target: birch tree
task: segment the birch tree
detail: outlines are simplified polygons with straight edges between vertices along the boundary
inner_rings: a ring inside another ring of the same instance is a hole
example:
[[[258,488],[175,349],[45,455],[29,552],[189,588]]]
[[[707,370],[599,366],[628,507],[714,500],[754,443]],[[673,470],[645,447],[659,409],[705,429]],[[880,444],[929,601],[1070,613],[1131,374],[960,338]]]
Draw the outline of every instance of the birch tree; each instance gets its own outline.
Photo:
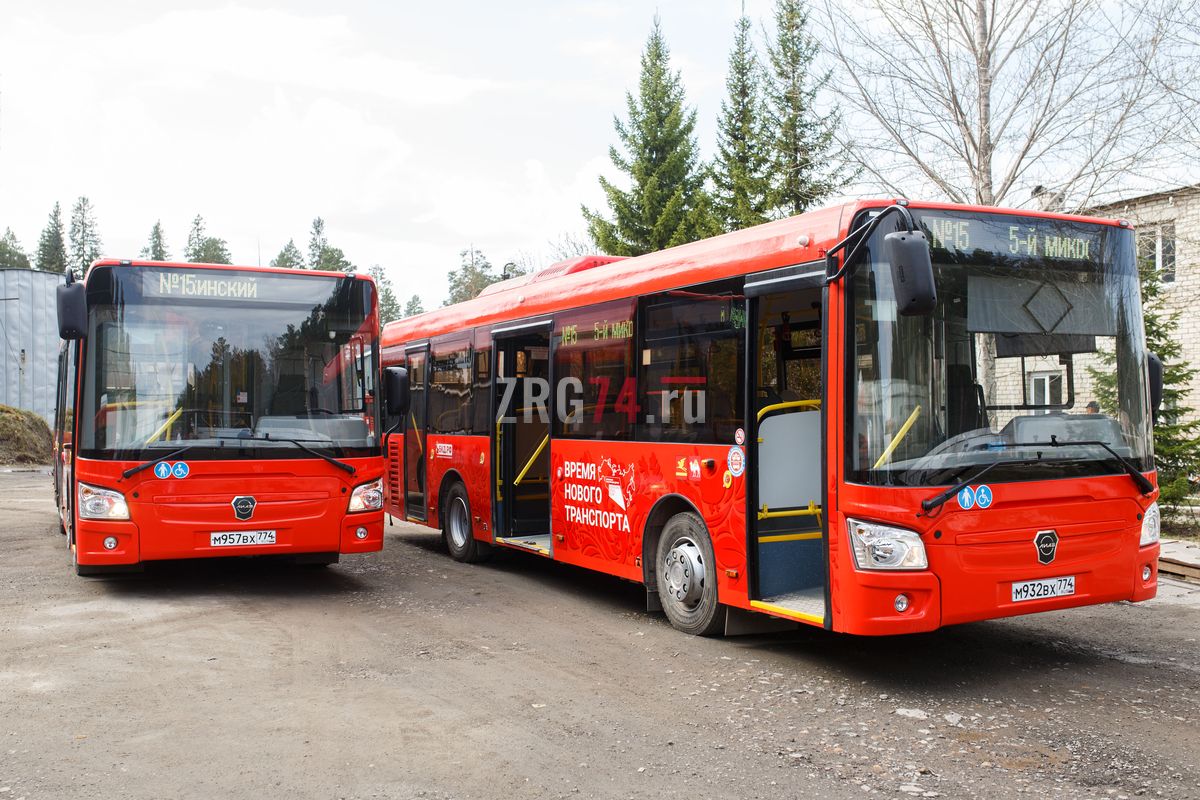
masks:
[[[835,65],[835,86],[850,108],[858,158],[867,178],[896,194],[927,194],[928,187],[952,202],[1022,206],[1036,195],[1041,206],[1070,210],[1086,207],[1119,193],[1154,185],[1180,151],[1182,119],[1172,111],[1173,93],[1164,76],[1177,73],[1184,53],[1171,39],[1179,16],[1177,2],[1153,0],[1144,5],[1087,0],[917,0],[899,5],[880,0],[857,0],[852,6],[825,0],[826,45]]]

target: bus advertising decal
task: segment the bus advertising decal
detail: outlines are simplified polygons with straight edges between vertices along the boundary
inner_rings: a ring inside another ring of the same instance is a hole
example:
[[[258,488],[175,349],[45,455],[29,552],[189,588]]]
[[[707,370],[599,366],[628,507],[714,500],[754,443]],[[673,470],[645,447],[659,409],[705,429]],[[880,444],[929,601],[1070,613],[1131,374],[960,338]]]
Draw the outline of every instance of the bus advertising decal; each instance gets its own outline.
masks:
[[[729,472],[736,478],[741,477],[745,469],[745,455],[742,448],[735,445],[729,449],[727,456],[727,464]]]
[[[579,461],[567,461],[560,467],[558,477],[564,481],[562,488],[565,519],[570,523],[630,533],[631,528],[628,516],[628,510],[634,498],[634,465],[618,465],[606,457],[600,463]]]

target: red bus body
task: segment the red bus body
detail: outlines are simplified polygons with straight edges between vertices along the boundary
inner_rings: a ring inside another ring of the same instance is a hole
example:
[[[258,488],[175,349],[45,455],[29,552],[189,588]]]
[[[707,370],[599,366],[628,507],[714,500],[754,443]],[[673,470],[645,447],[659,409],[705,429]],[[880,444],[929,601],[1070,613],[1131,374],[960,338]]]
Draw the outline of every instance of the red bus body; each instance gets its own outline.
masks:
[[[441,434],[411,420],[388,444],[387,508],[394,515],[438,528],[447,525],[442,506],[453,483],[462,482],[469,498],[472,537],[478,542],[528,551],[653,586],[657,541],[668,518],[684,510],[698,514],[707,530],[716,563],[708,566],[723,606],[854,634],[880,635],[930,631],[944,625],[1121,600],[1152,599],[1157,589],[1157,541],[1141,546],[1142,518],[1158,494],[1143,495],[1124,472],[1033,480],[1010,479],[990,486],[995,499],[966,510],[952,499],[936,512],[922,513],[921,502],[953,482],[919,486],[867,485],[849,477],[850,378],[846,366],[852,326],[847,318],[846,279],[812,290],[823,299],[821,446],[796,454],[796,463],[820,465],[819,525],[811,532],[773,537],[781,542],[813,539],[822,559],[824,604],[811,610],[794,603],[776,603],[755,585],[771,560],[772,537],[754,533],[760,506],[749,497],[757,479],[754,451],[747,445],[742,466],[731,463],[734,441],[704,442],[548,438],[549,536],[507,535],[497,511],[500,484],[516,479],[517,470],[497,463],[499,426],[466,434]],[[584,307],[683,290],[805,264],[825,276],[825,252],[850,233],[865,213],[889,204],[866,201],[834,207],[632,259],[584,258],[489,289],[476,299],[387,325],[383,334],[383,367],[408,364],[413,381],[423,380],[428,364],[412,361],[430,342],[467,341],[473,355],[490,346],[490,374],[497,375],[497,343],[510,329],[541,324]],[[924,546],[928,567],[902,571],[859,569],[852,551],[848,519],[895,525],[917,533]],[[1006,214],[1125,230],[1118,221],[914,202],[913,211],[1001,217]],[[1014,583],[1073,576],[1071,595],[1015,601]],[[591,494],[618,519],[567,511],[569,492]],[[1035,538],[1047,530],[1056,533],[1057,548],[1048,564],[1039,560]],[[415,501],[407,494],[418,458],[420,488]],[[745,410],[745,431],[754,438],[754,415]],[[563,345],[555,332],[549,358]],[[605,473],[592,478],[589,474],[594,463]],[[645,370],[648,349],[635,361]],[[738,630],[732,615],[725,629]]]
[[[343,354],[352,352],[369,361],[378,351],[378,323],[373,284],[369,277],[254,267],[154,262],[98,261],[88,271],[88,288],[97,275],[117,270],[125,282],[148,283],[153,276],[183,275],[193,282],[206,281],[209,292],[184,298],[153,297],[172,324],[161,332],[165,341],[176,335],[180,350],[167,346],[143,358],[153,365],[130,363],[120,375],[170,373],[177,393],[150,423],[155,448],[134,455],[118,449],[91,455],[81,425],[97,431],[109,430],[125,416],[157,403],[138,396],[137,377],[90,378],[87,370],[101,371],[96,365],[99,325],[93,318],[90,336],[65,342],[60,359],[59,411],[55,434],[55,484],[61,524],[80,575],[123,569],[149,561],[227,556],[286,555],[311,563],[333,563],[343,554],[379,551],[383,540],[383,511],[379,507],[348,513],[348,502],[357,487],[381,480],[383,468],[378,441],[337,458],[345,469],[298,447],[272,441],[270,452],[239,449],[260,444],[263,421],[286,419],[300,427],[313,418],[335,417],[377,436],[376,367],[354,372]],[[286,417],[268,411],[268,402],[279,403],[287,380],[282,368],[249,358],[232,346],[222,355],[203,332],[231,342],[242,325],[282,312],[322,319],[302,302],[283,303],[272,295],[295,281],[325,281],[314,290],[319,297],[329,286],[356,297],[359,305],[339,322],[340,346],[320,342],[322,353],[308,352],[309,343],[293,347],[307,353],[308,389],[297,388],[298,403]],[[126,519],[88,518],[80,513],[82,485],[122,494],[128,510]],[[303,409],[322,390],[335,395],[334,386],[358,385],[357,400],[342,399],[342,410]],[[218,296],[235,279],[266,287],[254,302],[227,304]],[[312,448],[330,452],[334,444],[304,439]],[[130,474],[133,469],[162,453],[160,463]],[[241,539],[257,532],[270,533],[271,542]],[[132,401],[113,401],[118,389],[134,396]],[[200,361],[212,351],[210,365],[188,360],[200,352]],[[94,293],[89,298],[89,319],[96,314]],[[137,312],[125,309],[115,319],[133,318]],[[130,346],[128,360],[136,363],[139,351]],[[91,385],[98,398],[90,403],[85,395]],[[212,391],[197,402],[198,386]],[[206,371],[215,376],[204,388]]]

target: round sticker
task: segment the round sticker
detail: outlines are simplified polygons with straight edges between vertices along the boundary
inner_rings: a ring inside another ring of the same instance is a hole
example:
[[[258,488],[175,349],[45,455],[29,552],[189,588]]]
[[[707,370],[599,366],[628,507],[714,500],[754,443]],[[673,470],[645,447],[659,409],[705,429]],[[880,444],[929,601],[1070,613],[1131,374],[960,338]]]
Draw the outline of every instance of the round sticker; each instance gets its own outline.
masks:
[[[727,459],[727,468],[734,478],[739,477],[743,474],[745,467],[745,457],[744,452],[740,446],[732,446],[728,452]]]
[[[174,477],[180,479],[186,478],[190,472],[190,468],[186,462],[176,462],[172,467],[171,472]]]
[[[978,508],[983,509],[989,508],[993,501],[993,493],[989,486],[985,485],[980,485],[975,491],[975,501]]]
[[[744,445],[745,441],[745,432],[743,428],[740,427],[736,429],[734,438],[736,445],[740,446]]]
[[[967,510],[973,507],[976,501],[975,491],[971,487],[967,486],[960,490],[957,495],[957,499],[961,509]]]
[[[172,466],[167,462],[163,461],[156,464],[154,468],[154,473],[158,479],[166,479],[170,477],[172,473]]]
[[[732,473],[728,470],[726,470],[723,475],[723,486],[727,489],[731,487],[733,482],[733,477]]]

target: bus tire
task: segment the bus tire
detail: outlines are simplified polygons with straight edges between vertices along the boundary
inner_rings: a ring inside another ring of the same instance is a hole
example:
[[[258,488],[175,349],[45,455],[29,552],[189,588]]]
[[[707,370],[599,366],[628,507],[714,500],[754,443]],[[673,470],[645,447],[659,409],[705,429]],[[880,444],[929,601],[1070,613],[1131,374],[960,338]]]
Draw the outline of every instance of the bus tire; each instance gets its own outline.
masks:
[[[464,485],[456,480],[447,492],[441,506],[442,526],[442,537],[450,554],[455,560],[466,563],[478,563],[491,557],[491,545],[478,540],[473,535],[469,499]]]
[[[696,513],[684,512],[672,516],[665,525],[659,540],[656,559],[656,573],[658,593],[663,610],[673,627],[685,633],[703,636],[709,636],[719,633],[723,624],[722,608],[717,599],[717,585],[713,547],[703,520]]]

